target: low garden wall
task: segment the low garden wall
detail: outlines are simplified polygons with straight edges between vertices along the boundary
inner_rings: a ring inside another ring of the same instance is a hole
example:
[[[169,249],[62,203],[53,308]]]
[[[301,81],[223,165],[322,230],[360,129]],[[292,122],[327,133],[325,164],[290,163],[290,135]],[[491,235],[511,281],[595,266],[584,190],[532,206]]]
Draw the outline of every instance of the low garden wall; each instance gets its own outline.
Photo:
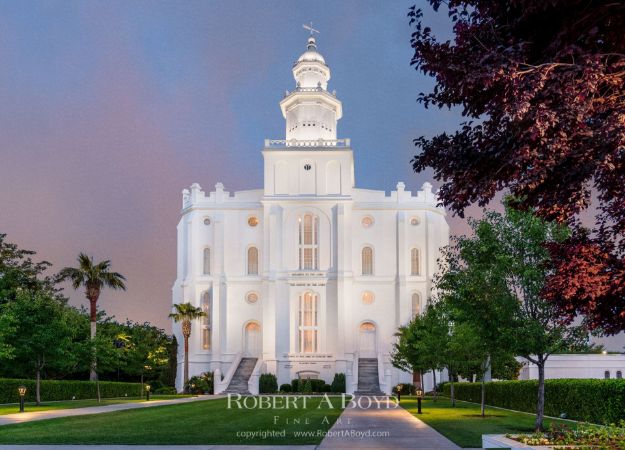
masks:
[[[41,401],[47,401],[70,400],[74,397],[77,399],[92,399],[97,398],[97,389],[96,382],[85,381],[45,380],[41,380]],[[35,393],[36,385],[35,380],[25,379],[0,379],[0,403],[17,403],[19,400],[18,391],[18,387],[22,385],[27,388],[27,393],[25,399],[28,402],[35,401]],[[102,398],[129,397],[139,397],[141,394],[141,383],[129,383],[100,381],[100,393]]]
[[[562,413],[566,414],[566,418],[602,424],[616,423],[620,420],[625,418],[625,379],[554,379],[545,381],[545,414],[550,416],[559,417]],[[534,413],[536,409],[538,383],[535,379],[521,381],[501,381],[485,383],[485,404],[515,410]],[[456,399],[479,403],[481,398],[481,383],[464,383],[454,383]],[[450,384],[446,382],[443,386],[443,392],[446,396],[450,396]]]

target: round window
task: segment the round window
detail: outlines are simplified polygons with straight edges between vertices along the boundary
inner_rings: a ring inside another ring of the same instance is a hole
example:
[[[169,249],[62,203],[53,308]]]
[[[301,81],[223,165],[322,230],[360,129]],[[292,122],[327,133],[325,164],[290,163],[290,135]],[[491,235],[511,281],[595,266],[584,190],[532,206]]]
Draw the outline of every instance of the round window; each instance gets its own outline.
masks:
[[[205,218],[203,222],[205,226],[206,225],[207,226],[211,224],[211,222],[210,218]]]
[[[248,225],[252,227],[256,227],[258,225],[259,221],[257,217],[253,216],[252,216],[248,218]]]
[[[418,217],[412,217],[410,220],[410,224],[413,226],[415,226],[419,225],[420,221]]]
[[[257,302],[259,297],[257,293],[253,292],[251,292],[247,294],[246,297],[247,302],[252,304]]]
[[[374,219],[370,216],[366,216],[364,217],[363,217],[361,222],[362,226],[366,228],[370,228],[374,223]]]
[[[365,291],[362,295],[362,300],[363,304],[368,305],[372,304],[374,301],[375,297],[373,293],[369,291]]]

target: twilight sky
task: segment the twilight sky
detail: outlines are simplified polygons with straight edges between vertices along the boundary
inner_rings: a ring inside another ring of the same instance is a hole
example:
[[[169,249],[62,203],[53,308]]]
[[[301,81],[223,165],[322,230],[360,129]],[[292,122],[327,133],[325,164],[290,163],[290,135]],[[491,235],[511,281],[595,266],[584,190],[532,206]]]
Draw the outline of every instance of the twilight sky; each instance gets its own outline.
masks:
[[[329,89],[336,89],[345,111],[338,128],[339,137],[351,137],[356,161],[356,186],[391,191],[399,180],[415,191],[428,179],[428,174],[414,175],[409,162],[414,152],[412,138],[454,129],[462,119],[456,111],[426,110],[414,100],[420,91],[427,90],[433,83],[410,67],[410,33],[406,13],[415,0],[399,1],[170,1],[52,1],[0,0],[0,230],[21,247],[36,250],[40,258],[53,262],[55,270],[74,263],[79,251],[113,262],[113,268],[128,277],[128,290],[122,294],[105,290],[100,300],[101,307],[119,319],[146,320],[169,330],[170,289],[175,277],[175,241],[182,189],[197,181],[207,192],[220,180],[229,191],[262,187],[262,147],[264,138],[283,139],[285,126],[278,105],[285,89],[294,89],[291,64],[304,51],[307,35],[301,24],[311,21],[322,32],[317,38],[318,47],[332,71]],[[445,13],[431,16],[440,34],[449,30]],[[464,221],[450,216],[452,232],[465,232]],[[84,293],[66,289],[74,305],[82,304]],[[612,348],[620,351],[622,339]]]

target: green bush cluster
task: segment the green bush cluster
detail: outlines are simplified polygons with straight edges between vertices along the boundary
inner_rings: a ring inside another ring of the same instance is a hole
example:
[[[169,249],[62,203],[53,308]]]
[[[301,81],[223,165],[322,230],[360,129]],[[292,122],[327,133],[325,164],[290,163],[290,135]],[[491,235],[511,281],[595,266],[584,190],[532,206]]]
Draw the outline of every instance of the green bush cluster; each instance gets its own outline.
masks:
[[[565,413],[566,418],[602,424],[616,423],[625,418],[625,379],[552,379],[545,381],[545,415],[558,417]],[[531,413],[535,412],[538,388],[538,380],[524,380],[520,381],[505,381],[489,382],[485,384],[485,403],[489,405]],[[481,392],[481,383],[464,383],[454,383],[456,399],[479,403]],[[447,382],[443,387],[444,395],[450,396],[450,386]]]
[[[159,388],[154,391],[154,394],[159,395],[172,395],[177,394],[177,392],[176,388],[167,386],[165,386]]]
[[[260,374],[259,381],[259,393],[263,394],[267,394],[276,393],[278,389],[277,379],[275,375],[270,373]]]
[[[213,372],[205,372],[200,375],[191,377],[188,381],[186,387],[186,392],[193,394],[213,394],[214,390],[213,377]]]
[[[96,382],[84,381],[48,380],[41,380],[41,401],[52,401],[78,399],[93,399],[97,398],[97,389]],[[28,389],[25,398],[27,402],[35,402],[35,380],[25,379],[0,379],[0,403],[17,403],[19,400],[18,391],[18,387],[22,385]],[[131,397],[138,397],[142,395],[140,383],[112,382],[100,381],[100,394],[102,398]]]
[[[337,373],[335,375],[331,385],[331,388],[332,392],[337,393],[345,393],[346,391],[346,381],[345,374],[343,373]]]
[[[283,392],[290,392],[292,391],[292,387],[291,384],[288,383],[280,385],[280,391]]]
[[[290,386],[290,391],[280,389],[286,392],[313,393],[326,393],[333,392],[331,386],[321,379],[310,379],[293,379]]]

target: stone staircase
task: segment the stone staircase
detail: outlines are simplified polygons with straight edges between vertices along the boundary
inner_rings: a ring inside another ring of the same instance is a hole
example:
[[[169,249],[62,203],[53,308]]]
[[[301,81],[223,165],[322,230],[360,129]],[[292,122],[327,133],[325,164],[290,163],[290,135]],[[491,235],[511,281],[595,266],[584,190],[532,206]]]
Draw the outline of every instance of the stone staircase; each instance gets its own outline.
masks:
[[[251,395],[248,389],[248,382],[255,366],[257,362],[258,358],[241,358],[240,362],[227,388],[223,393],[234,393]]]
[[[354,394],[357,395],[382,396],[386,395],[380,390],[378,371],[378,362],[377,358],[358,358],[358,387]]]

